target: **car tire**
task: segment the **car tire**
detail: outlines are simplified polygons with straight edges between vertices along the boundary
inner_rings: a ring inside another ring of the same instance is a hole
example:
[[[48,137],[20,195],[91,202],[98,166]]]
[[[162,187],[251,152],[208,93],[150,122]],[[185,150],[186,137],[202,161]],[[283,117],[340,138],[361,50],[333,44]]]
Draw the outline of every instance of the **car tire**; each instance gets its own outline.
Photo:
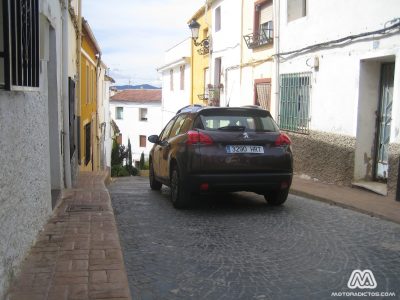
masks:
[[[149,171],[149,178],[150,186],[152,190],[156,190],[159,191],[161,189],[162,185],[162,183],[156,180],[154,172],[154,170],[152,162],[150,162]]]
[[[186,208],[188,205],[190,201],[190,192],[185,187],[181,178],[181,175],[177,166],[175,166],[172,171],[171,176],[170,193],[171,201],[174,207],[175,208],[179,209]]]
[[[277,206],[281,205],[287,200],[289,189],[283,189],[285,190],[272,191],[265,194],[264,197],[268,204],[275,206]]]

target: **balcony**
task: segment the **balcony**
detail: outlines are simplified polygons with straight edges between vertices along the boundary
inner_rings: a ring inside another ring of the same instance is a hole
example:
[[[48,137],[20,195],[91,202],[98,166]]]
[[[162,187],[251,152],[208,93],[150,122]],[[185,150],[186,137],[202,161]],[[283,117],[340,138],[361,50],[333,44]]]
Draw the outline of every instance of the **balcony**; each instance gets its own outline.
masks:
[[[243,36],[244,39],[248,48],[252,49],[273,43],[273,29],[260,29],[260,31],[256,32]]]

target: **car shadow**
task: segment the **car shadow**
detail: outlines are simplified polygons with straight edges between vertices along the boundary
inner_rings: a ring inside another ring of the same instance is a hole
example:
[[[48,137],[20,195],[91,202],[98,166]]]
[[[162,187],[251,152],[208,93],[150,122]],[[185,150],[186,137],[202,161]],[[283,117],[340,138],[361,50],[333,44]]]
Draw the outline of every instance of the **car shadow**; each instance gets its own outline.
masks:
[[[279,214],[283,212],[290,212],[290,204],[287,202],[280,206],[273,206],[268,204],[264,198],[264,196],[249,192],[235,192],[233,193],[208,193],[192,195],[191,202],[186,209],[182,209],[179,211],[192,213],[199,212],[204,212],[206,211],[216,213],[220,212],[226,214],[227,212],[235,214],[250,213],[258,213],[263,214],[267,213],[274,214]],[[162,190],[162,196],[168,203],[172,209],[174,209],[168,195],[170,191],[168,187],[164,187]]]

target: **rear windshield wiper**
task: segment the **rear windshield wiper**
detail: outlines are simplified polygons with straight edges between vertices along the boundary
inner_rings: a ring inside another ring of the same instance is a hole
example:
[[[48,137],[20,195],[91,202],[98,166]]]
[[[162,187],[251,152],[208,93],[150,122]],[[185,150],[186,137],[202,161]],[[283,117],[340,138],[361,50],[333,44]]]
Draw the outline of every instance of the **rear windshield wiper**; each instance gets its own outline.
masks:
[[[232,131],[243,131],[247,128],[244,126],[239,126],[233,125],[235,126],[224,126],[217,129],[217,130]]]

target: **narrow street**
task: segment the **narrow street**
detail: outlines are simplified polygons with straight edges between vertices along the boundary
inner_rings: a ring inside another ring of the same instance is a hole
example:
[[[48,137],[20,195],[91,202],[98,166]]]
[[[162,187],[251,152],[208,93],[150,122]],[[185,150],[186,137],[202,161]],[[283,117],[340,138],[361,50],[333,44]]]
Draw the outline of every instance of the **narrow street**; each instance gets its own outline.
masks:
[[[162,193],[150,191],[147,178],[138,177],[116,179],[109,187],[121,241],[131,293],[133,299],[332,299],[331,292],[349,292],[347,284],[353,270],[372,270],[378,286],[372,292],[393,292],[400,295],[400,225],[323,203],[291,195],[283,207],[269,207],[262,197],[251,193],[240,193],[199,197],[190,210],[175,210],[169,200],[169,189],[163,186]]]

